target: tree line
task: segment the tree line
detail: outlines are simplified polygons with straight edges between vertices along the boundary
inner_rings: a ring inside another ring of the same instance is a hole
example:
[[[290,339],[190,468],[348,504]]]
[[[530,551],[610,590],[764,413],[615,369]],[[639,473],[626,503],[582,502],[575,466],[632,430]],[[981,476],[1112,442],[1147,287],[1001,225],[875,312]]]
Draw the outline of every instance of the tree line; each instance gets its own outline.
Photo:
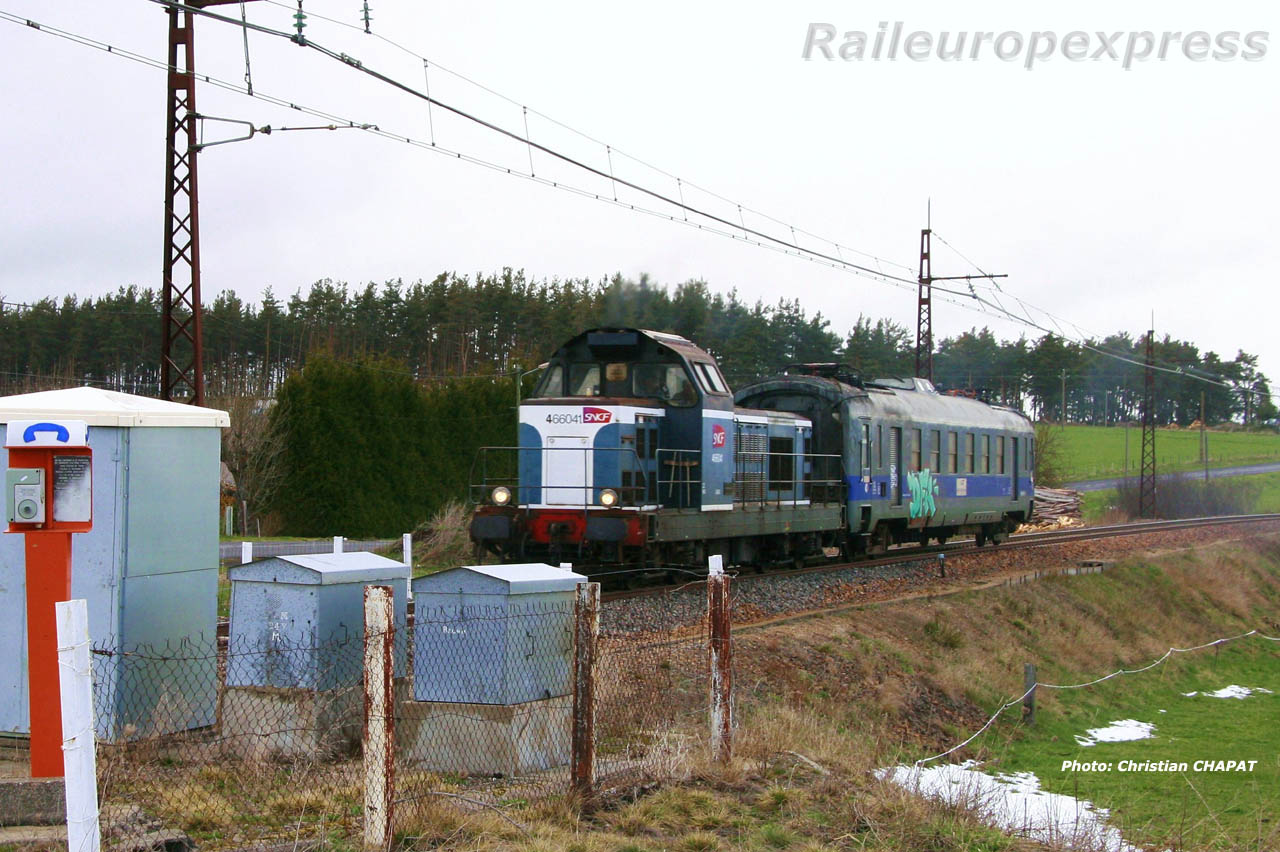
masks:
[[[543,362],[555,346],[585,328],[600,325],[638,326],[680,333],[717,355],[730,382],[737,387],[798,362],[842,361],[864,377],[914,374],[914,334],[894,320],[861,317],[845,334],[837,333],[820,311],[810,314],[797,298],[749,305],[734,292],[714,294],[704,281],[691,281],[669,288],[642,278],[536,280],[509,268],[492,275],[441,274],[431,281],[370,283],[355,287],[325,279],[282,300],[269,289],[260,303],[245,302],[233,290],[220,293],[204,311],[206,394],[211,399],[247,396],[271,399],[315,351],[340,359],[384,358],[418,383],[431,383],[454,377],[510,375]],[[989,329],[975,329],[937,341],[933,378],[940,389],[968,392],[1023,408],[1035,418],[1099,424],[1139,419],[1146,340],[1124,331],[1079,345],[1050,335],[999,341]],[[47,298],[29,306],[0,303],[0,392],[7,394],[71,384],[90,384],[141,394],[158,393],[161,322],[160,293],[130,286],[96,299]],[[1202,391],[1207,421],[1260,423],[1276,418],[1267,377],[1258,369],[1256,356],[1240,351],[1232,359],[1167,336],[1155,341],[1157,423],[1187,425],[1199,418]]]

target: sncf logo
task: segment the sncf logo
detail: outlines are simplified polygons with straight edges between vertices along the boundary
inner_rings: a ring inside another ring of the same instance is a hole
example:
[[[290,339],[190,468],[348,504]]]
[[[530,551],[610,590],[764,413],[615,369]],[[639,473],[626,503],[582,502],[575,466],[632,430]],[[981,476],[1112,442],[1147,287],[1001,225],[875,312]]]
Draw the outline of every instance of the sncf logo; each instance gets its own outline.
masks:
[[[582,414],[583,424],[606,424],[612,421],[612,414],[609,410],[595,407],[584,407]]]
[[[726,443],[726,429],[722,426],[717,424],[712,427],[711,438],[711,444],[713,448],[723,448]]]

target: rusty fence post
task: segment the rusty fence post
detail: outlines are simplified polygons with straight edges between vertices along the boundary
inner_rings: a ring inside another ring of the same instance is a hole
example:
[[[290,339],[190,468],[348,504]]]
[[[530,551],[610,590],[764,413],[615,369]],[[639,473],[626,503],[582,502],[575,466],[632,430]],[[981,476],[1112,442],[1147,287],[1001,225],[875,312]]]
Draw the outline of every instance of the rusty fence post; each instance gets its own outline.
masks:
[[[363,759],[365,779],[364,792],[364,848],[370,852],[386,850],[390,845],[394,786],[394,720],[395,712],[393,674],[393,592],[391,587],[370,585],[364,588],[364,700]]]
[[[1037,681],[1036,668],[1034,664],[1029,663],[1024,665],[1024,687],[1023,710],[1023,720],[1028,724],[1034,724],[1035,718],[1035,700]]]
[[[711,752],[713,760],[727,763],[731,757],[732,741],[732,660],[731,623],[729,599],[729,577],[724,573],[721,555],[714,555],[709,558],[708,591],[710,713]]]
[[[600,583],[578,583],[575,605],[573,691],[571,733],[571,790],[583,807],[589,806],[593,796],[595,743],[595,673],[598,647],[600,594]]]

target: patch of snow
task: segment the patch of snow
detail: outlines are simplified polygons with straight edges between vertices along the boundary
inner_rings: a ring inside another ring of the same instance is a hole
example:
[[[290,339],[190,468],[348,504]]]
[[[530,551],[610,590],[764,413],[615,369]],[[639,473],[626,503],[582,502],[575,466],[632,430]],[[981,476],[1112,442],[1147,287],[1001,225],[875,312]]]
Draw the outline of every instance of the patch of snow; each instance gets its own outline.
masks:
[[[962,764],[949,764],[927,767],[905,765],[876,770],[875,776],[930,798],[971,809],[981,820],[1013,834],[1041,842],[1108,852],[1141,852],[1138,848],[1124,841],[1119,831],[1107,824],[1108,810],[1069,796],[1043,791],[1035,773],[1025,772],[992,776],[975,769],[976,761],[967,761]]]
[[[1121,742],[1138,740],[1150,738],[1154,735],[1155,724],[1129,719],[1112,722],[1108,727],[1089,729],[1085,735],[1075,735],[1076,742],[1081,746],[1088,747],[1101,742]]]
[[[1206,697],[1244,699],[1255,693],[1264,694],[1272,694],[1271,690],[1259,687],[1253,688],[1245,687],[1237,685],[1230,685],[1214,692],[1205,692],[1201,693],[1194,691],[1181,694],[1187,697],[1193,697],[1197,695],[1202,695]]]

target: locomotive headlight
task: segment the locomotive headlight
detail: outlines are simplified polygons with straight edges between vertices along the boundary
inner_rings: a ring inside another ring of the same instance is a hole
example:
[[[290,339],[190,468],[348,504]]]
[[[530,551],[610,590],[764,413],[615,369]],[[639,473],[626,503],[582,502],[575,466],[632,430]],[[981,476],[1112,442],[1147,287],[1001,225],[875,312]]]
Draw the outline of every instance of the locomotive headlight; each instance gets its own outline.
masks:
[[[603,489],[600,495],[600,504],[606,508],[611,508],[619,504],[619,496],[617,492],[612,489]]]
[[[504,506],[510,501],[511,493],[507,487],[503,486],[498,486],[493,489],[491,493],[491,499],[494,504],[500,506]]]

